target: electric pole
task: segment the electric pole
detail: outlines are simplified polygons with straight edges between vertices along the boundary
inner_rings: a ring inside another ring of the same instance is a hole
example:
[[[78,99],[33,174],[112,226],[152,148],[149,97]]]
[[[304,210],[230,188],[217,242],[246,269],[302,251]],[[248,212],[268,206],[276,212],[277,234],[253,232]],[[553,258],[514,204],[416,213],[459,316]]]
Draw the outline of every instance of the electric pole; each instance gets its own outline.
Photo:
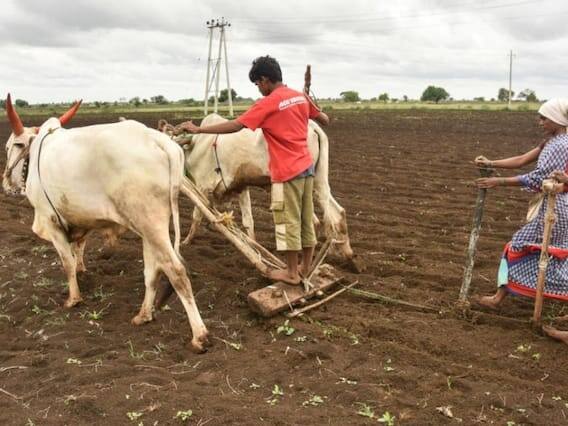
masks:
[[[225,28],[232,25],[223,17],[220,19],[213,19],[206,22],[209,32],[209,42],[207,66],[204,103],[204,114],[208,115],[208,103],[213,84],[215,85],[213,90],[214,104],[214,112],[218,113],[219,84],[220,80],[222,56],[224,54],[225,67],[229,106],[229,115],[233,117],[232,91],[230,86],[229,73],[226,38],[226,32]],[[219,40],[217,57],[212,58],[212,48],[214,33],[219,32]]]
[[[509,57],[510,61],[509,62],[509,83],[508,102],[508,109],[511,109],[512,95],[512,68],[513,58],[514,56],[512,50],[510,50]]]

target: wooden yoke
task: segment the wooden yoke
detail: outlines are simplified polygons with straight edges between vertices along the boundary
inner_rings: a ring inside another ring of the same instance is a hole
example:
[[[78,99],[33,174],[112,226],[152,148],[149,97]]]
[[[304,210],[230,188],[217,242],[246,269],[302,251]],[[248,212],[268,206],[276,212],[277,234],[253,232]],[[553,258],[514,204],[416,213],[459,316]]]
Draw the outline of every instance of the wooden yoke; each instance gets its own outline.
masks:
[[[544,222],[544,226],[543,239],[538,267],[538,275],[536,291],[534,311],[532,320],[533,326],[537,329],[541,329],[541,319],[543,303],[543,296],[545,285],[546,275],[546,271],[549,261],[548,249],[554,224],[556,219],[555,213],[556,195],[563,191],[564,185],[552,179],[547,179],[543,181],[542,188],[543,192],[547,195],[547,207]]]
[[[473,225],[472,230],[470,235],[463,280],[459,295],[458,304],[467,305],[467,300],[471,283],[475,257],[477,243],[480,231],[484,205],[487,189],[483,188],[479,188],[474,212]],[[492,168],[480,167],[479,170],[481,177],[489,177],[496,171]]]

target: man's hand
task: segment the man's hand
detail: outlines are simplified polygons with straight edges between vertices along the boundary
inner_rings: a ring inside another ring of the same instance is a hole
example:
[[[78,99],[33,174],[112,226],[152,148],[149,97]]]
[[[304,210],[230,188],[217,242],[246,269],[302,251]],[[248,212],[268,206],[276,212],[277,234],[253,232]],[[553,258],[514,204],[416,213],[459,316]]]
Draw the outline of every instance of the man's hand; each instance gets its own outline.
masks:
[[[564,184],[568,183],[568,174],[565,173],[565,172],[557,170],[557,171],[552,172],[549,177],[556,180],[561,183],[565,183]]]
[[[190,120],[182,123],[177,126],[177,128],[178,128],[193,134],[200,133],[200,128],[197,126]]]
[[[477,167],[491,167],[492,165],[490,160],[483,156],[479,156],[475,158],[474,162]]]
[[[504,184],[504,178],[496,177],[490,177],[486,178],[478,178],[475,182],[478,188],[483,189],[487,189],[496,187],[500,185],[500,184]]]

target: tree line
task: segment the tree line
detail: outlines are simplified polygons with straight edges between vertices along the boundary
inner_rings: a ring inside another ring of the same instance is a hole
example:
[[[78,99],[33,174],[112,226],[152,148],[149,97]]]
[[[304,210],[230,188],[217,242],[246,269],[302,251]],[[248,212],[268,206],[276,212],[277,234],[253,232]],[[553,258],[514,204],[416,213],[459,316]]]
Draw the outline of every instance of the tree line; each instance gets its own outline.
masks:
[[[190,106],[197,106],[201,105],[203,101],[199,99],[189,98],[176,101],[171,101],[162,95],[158,95],[148,98],[134,97],[127,101],[121,102],[104,102],[96,101],[91,104],[97,108],[127,103],[136,107],[149,104],[164,105],[174,103]],[[419,101],[437,103],[450,100],[453,100],[450,95],[444,88],[430,85],[423,92]],[[363,100],[357,91],[351,90],[340,92],[338,99],[329,99],[332,100],[338,100],[346,102],[359,102]],[[517,100],[529,102],[540,102],[534,90],[530,89],[525,89],[517,94]],[[409,101],[408,96],[404,95],[402,99],[392,98],[386,92],[380,94],[376,97],[369,99],[371,101],[377,101],[385,103],[390,102]],[[492,98],[488,101],[493,101],[508,102],[509,98],[509,93],[508,89],[500,88],[497,94],[497,98]],[[241,98],[234,89],[231,89],[232,100],[235,102],[246,101],[253,102],[252,98]],[[228,102],[228,90],[224,89],[219,92],[218,102],[223,103]],[[28,102],[22,99],[16,99],[14,103],[19,108],[24,108],[30,106]],[[474,101],[484,102],[487,100],[483,97],[474,97]],[[5,109],[5,101],[0,99],[0,107]],[[209,99],[209,104],[214,102],[213,95]],[[515,92],[511,91],[511,101],[515,96]],[[39,104],[39,106],[47,107],[49,104]]]

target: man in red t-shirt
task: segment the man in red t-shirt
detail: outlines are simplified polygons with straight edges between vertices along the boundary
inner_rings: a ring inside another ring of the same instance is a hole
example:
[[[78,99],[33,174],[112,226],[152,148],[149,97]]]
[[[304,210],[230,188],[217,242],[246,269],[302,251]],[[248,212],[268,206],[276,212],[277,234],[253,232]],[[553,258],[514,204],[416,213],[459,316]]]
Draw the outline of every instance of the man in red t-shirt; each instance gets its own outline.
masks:
[[[289,88],[282,83],[282,74],[278,62],[269,55],[254,60],[248,78],[257,86],[263,97],[237,119],[213,125],[200,127],[190,122],[184,123],[183,127],[193,133],[223,134],[236,132],[246,127],[252,130],[262,128],[267,143],[272,184],[271,199],[271,208],[274,218],[277,250],[286,252],[287,269],[270,271],[268,275],[271,279],[297,285],[301,282],[300,272],[307,274],[312,261],[316,240],[313,223],[313,188],[314,164],[307,145],[308,119],[313,119],[323,125],[329,124],[329,117],[316,107],[308,96]],[[298,252],[302,253],[301,272],[298,266]]]

